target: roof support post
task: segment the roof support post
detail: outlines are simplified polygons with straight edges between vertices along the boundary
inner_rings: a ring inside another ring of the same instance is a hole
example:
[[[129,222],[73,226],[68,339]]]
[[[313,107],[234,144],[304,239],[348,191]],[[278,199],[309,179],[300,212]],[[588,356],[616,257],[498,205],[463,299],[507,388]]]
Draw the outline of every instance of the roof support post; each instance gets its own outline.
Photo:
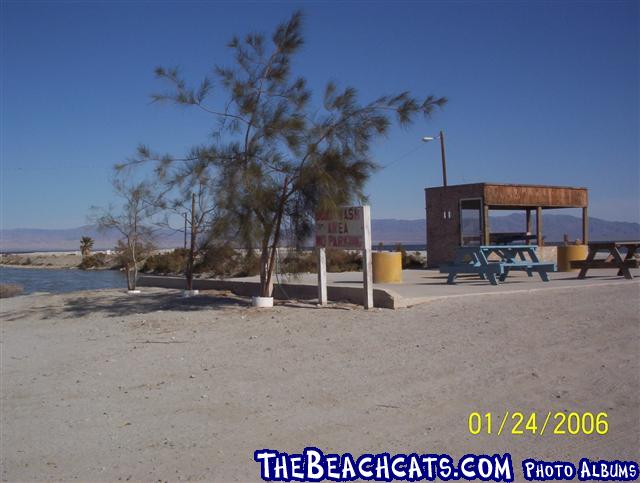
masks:
[[[529,237],[532,233],[532,226],[531,209],[527,207],[526,212],[526,232]],[[527,244],[531,244],[531,238],[527,238]]]
[[[582,208],[582,243],[586,245],[587,244],[589,243],[589,227],[588,206],[587,208],[586,206]]]
[[[482,245],[490,245],[490,237],[489,214],[489,207],[487,204],[483,204],[482,224],[483,234],[482,238],[483,240]]]
[[[544,245],[544,241],[542,237],[542,209],[539,205],[536,209],[536,238],[538,246],[542,246]]]

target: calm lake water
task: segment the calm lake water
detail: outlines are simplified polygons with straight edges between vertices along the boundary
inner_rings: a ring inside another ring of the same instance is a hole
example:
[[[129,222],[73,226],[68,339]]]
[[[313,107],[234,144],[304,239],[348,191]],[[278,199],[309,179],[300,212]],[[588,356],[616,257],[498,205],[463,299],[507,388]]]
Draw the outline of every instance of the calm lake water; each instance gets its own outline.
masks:
[[[62,293],[78,291],[111,288],[126,288],[126,281],[123,273],[117,270],[86,271],[71,269],[43,269],[0,267],[0,282],[22,285],[26,294],[37,292]]]

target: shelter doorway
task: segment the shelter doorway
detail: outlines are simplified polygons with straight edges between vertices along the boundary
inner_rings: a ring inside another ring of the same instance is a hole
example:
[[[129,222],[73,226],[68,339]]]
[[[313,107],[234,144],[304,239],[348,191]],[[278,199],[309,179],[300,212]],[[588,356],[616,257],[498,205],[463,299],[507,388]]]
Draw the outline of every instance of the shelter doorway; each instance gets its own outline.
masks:
[[[476,246],[482,244],[482,232],[483,234],[482,217],[483,203],[482,198],[469,198],[465,199],[461,199],[459,204],[460,216],[460,246]]]

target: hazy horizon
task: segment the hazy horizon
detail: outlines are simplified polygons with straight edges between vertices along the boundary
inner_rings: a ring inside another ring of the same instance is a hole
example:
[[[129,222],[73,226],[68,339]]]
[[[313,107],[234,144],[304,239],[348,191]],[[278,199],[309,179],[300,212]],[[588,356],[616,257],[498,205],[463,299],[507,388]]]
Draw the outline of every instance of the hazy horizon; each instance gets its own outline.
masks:
[[[77,227],[52,229],[30,228],[21,228],[0,230],[0,249],[5,252],[61,251],[76,250],[82,236],[94,237],[96,249],[108,249],[114,247],[120,235],[116,231],[100,232],[94,226],[86,225]],[[373,244],[382,243],[392,246],[399,241],[407,246],[425,245],[426,219],[403,220],[399,219],[381,219],[373,218],[372,223]],[[543,216],[543,232],[547,243],[561,242],[566,233],[571,241],[580,238],[582,233],[582,219],[571,215],[549,214]],[[591,217],[590,222],[590,236],[592,240],[640,240],[640,224],[631,222],[614,222]],[[508,215],[491,216],[490,227],[499,232],[513,232],[524,231],[524,213],[512,213]],[[157,232],[156,240],[159,248],[174,248],[183,244],[183,232],[179,230],[164,230]]]
[[[0,226],[0,231],[21,230],[71,230],[86,227],[95,227],[95,224],[87,223],[78,225],[49,228],[37,226],[21,226],[8,228]],[[547,216],[567,216],[578,219],[581,219],[581,215],[565,213],[560,212],[563,211],[569,211],[573,209],[560,210],[562,209],[558,209],[556,210],[543,210],[543,218]],[[395,218],[391,217],[385,218],[377,217],[373,217],[372,220],[379,221],[392,221],[419,222],[426,221],[426,217],[418,218]],[[607,219],[590,215],[589,218],[615,223],[627,223],[640,225],[640,222],[628,221],[623,220]],[[517,212],[503,214],[497,214],[494,210],[490,215],[491,218],[507,217],[521,213]],[[549,213],[549,211],[553,211],[553,213]]]

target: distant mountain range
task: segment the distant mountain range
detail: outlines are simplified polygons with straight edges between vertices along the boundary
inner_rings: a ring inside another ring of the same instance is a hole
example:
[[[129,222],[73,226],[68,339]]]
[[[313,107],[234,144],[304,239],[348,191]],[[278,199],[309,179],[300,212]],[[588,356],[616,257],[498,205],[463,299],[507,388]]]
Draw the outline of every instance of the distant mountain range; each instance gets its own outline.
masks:
[[[4,252],[27,251],[63,251],[79,249],[79,241],[82,236],[91,236],[95,241],[94,249],[100,250],[113,248],[119,237],[117,231],[100,232],[93,226],[87,226],[65,229],[8,229],[0,230],[0,250]],[[425,219],[409,220],[387,219],[373,219],[372,224],[373,244],[381,243],[388,244],[398,243],[424,245],[426,236],[426,223]],[[590,240],[640,240],[640,224],[628,222],[614,222],[590,217]],[[543,215],[543,232],[548,243],[562,241],[564,233],[572,240],[581,238],[582,222],[580,218],[568,215]],[[494,216],[490,218],[491,232],[523,232],[525,225],[524,214],[515,213],[505,216]],[[159,248],[179,247],[183,245],[183,233],[165,230],[158,233],[156,243]]]
[[[116,230],[99,231],[95,226],[86,225],[80,227],[64,229],[46,229],[28,228],[8,229],[0,230],[0,251],[4,252],[47,251],[62,251],[79,250],[80,237],[88,236],[94,239],[94,250],[112,249],[121,237],[120,233]],[[167,230],[162,230],[157,233],[156,245],[160,248],[171,248],[183,245],[183,233]]]
[[[416,244],[425,244],[426,232],[426,220],[422,219],[414,220],[378,219],[372,221],[372,236],[375,243],[382,242],[386,244],[398,242]],[[640,240],[640,224],[629,222],[616,222],[590,217],[589,222],[590,239],[594,241],[599,240]],[[542,230],[546,243],[561,242],[566,234],[573,240],[582,238],[582,219],[574,216],[543,214]],[[490,216],[490,231],[495,232],[523,232],[526,228],[525,217],[523,213],[515,213],[505,216]],[[533,215],[533,225],[535,231],[535,215]]]

